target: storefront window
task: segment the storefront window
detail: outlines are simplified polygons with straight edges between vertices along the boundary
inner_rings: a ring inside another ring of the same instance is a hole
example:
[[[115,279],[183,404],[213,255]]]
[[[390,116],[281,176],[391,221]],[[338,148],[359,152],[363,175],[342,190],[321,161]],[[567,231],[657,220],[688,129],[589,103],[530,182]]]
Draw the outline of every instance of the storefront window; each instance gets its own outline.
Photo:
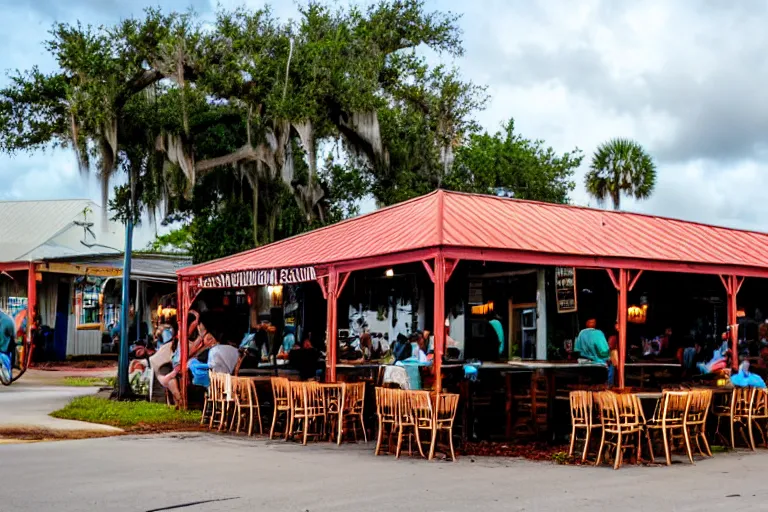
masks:
[[[88,277],[78,277],[75,282],[75,312],[78,329],[100,329],[102,324],[100,303],[102,278]]]

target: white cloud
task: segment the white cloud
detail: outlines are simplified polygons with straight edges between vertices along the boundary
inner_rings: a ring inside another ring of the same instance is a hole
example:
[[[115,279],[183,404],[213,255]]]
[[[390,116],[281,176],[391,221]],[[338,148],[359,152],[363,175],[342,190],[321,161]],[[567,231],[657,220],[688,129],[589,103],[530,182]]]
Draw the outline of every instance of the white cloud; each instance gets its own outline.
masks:
[[[667,0],[629,1],[593,0],[513,0],[434,0],[425,2],[428,9],[450,10],[463,15],[460,21],[467,54],[456,62],[464,76],[489,87],[492,99],[488,109],[477,116],[485,128],[495,132],[502,122],[514,116],[519,132],[528,137],[543,139],[560,152],[579,146],[587,156],[572,198],[579,205],[590,202],[581,182],[589,157],[599,143],[614,136],[634,137],[656,155],[659,166],[659,180],[655,196],[644,202],[624,201],[624,208],[657,214],[758,229],[766,213],[759,193],[768,183],[768,165],[763,165],[768,148],[762,135],[768,131],[768,104],[762,86],[768,79],[768,62],[763,58],[768,41],[768,7],[764,2],[749,0],[729,3],[712,0],[673,2]],[[26,67],[34,63],[52,64],[39,45],[54,18],[100,23],[139,13],[141,8],[125,0],[77,0],[63,10],[50,0],[31,6],[0,0],[5,13],[0,23],[0,42],[6,50],[0,57],[0,68]],[[59,193],[71,197],[81,190],[94,194],[93,184],[78,176],[72,158],[63,153],[0,159],[0,177],[7,185],[0,198],[12,194],[30,198]],[[261,8],[268,2],[257,0],[196,0],[196,10],[210,17],[217,6]],[[271,1],[274,16],[297,19],[299,2],[293,0]],[[166,8],[182,8],[187,2],[179,0]],[[331,5],[345,5],[347,1],[328,0]],[[358,0],[357,5],[371,5],[371,1]]]

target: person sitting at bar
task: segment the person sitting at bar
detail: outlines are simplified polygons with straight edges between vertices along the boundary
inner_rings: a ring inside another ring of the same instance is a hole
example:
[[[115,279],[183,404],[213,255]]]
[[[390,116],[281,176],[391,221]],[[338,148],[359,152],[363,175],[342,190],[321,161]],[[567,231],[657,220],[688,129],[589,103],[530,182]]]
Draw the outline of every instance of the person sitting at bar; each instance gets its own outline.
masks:
[[[606,365],[608,369],[608,383],[612,384],[614,380],[614,375],[615,369],[610,360],[610,348],[603,332],[596,328],[596,319],[590,319],[586,321],[585,329],[581,330],[575,342],[574,349],[579,353],[581,358],[587,359],[593,362]]]
[[[408,338],[407,338],[402,334],[398,334],[393,348],[393,354],[396,361],[400,361],[406,359],[411,356],[411,344]]]
[[[301,348],[292,350],[289,355],[289,362],[290,366],[298,371],[301,380],[309,380],[317,378],[319,351],[313,345],[307,333],[301,345]]]

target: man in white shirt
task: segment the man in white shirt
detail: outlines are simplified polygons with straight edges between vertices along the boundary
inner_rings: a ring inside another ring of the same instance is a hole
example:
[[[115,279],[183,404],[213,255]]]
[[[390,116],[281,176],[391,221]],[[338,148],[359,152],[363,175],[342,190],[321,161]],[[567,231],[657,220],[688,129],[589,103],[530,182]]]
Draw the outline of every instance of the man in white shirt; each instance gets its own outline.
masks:
[[[220,343],[211,348],[208,355],[208,366],[210,370],[220,373],[232,374],[234,371],[240,356],[239,350],[232,345]]]

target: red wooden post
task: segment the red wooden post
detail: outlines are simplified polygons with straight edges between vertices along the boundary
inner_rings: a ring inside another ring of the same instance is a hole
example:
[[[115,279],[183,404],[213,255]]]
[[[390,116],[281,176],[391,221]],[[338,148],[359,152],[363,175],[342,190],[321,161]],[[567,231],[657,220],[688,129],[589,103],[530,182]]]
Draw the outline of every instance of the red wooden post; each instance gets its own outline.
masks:
[[[625,388],[625,370],[626,350],[627,306],[627,296],[628,282],[626,269],[619,269],[618,318],[619,327],[618,334],[618,366],[617,370],[618,384],[619,388]]]
[[[728,323],[730,326],[731,348],[732,354],[732,368],[737,371],[738,367],[738,330],[737,307],[737,303],[736,299],[737,293],[736,276],[732,275],[728,277],[729,284],[728,297]]]
[[[28,270],[28,288],[27,295],[28,299],[27,308],[27,333],[26,331],[27,342],[21,363],[21,368],[27,368],[27,363],[31,362],[33,349],[33,333],[35,325],[37,300],[36,287],[36,270],[34,262],[30,262]]]
[[[737,306],[737,295],[743,283],[744,278],[739,279],[734,275],[729,275],[724,277],[720,274],[720,278],[726,290],[727,316],[727,322],[730,329],[730,337],[732,357],[732,368],[736,371],[738,368],[738,329]]]
[[[337,302],[339,290],[338,270],[333,266],[329,268],[329,273],[327,283],[327,318],[326,339],[327,343],[326,350],[326,382],[332,383],[336,382],[337,348]]]
[[[434,355],[435,389],[437,393],[442,393],[442,363],[445,341],[445,294],[446,272],[446,265],[445,258],[441,250],[435,258],[434,279],[434,336],[435,340]]]
[[[188,404],[187,399],[188,384],[187,369],[187,365],[189,348],[188,337],[188,329],[187,320],[189,307],[188,300],[188,293],[189,287],[186,279],[180,279],[177,284],[177,323],[179,327],[179,340],[180,354],[181,376],[181,385],[182,407],[186,408]]]

